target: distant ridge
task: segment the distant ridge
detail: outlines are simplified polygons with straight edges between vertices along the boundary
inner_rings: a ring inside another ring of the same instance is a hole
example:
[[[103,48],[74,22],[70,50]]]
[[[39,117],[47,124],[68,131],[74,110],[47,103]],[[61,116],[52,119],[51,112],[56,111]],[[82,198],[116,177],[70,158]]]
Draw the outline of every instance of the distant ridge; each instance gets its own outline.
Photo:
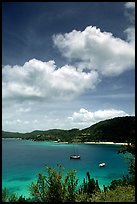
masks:
[[[25,133],[11,132],[2,131],[2,138],[14,138],[31,139],[37,141],[55,141],[70,142],[68,143],[75,142],[99,141],[108,142],[106,141],[115,142],[127,142],[134,143],[135,141],[135,116],[126,116],[124,117],[116,117],[112,119],[108,119],[97,123],[87,128],[80,130],[75,128],[70,130],[54,129],[43,131],[39,130],[35,130],[29,133]]]

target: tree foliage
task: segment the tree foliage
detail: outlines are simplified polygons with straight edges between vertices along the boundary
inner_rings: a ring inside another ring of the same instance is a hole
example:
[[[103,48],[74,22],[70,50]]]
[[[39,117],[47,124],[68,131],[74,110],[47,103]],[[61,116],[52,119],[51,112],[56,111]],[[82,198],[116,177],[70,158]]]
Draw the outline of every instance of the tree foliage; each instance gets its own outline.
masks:
[[[9,192],[5,187],[2,191],[2,202],[17,202],[18,198],[17,198],[16,194],[13,193],[9,193]]]
[[[47,175],[38,174],[38,179],[36,183],[32,183],[30,188],[32,197],[38,202],[73,202],[75,201],[77,184],[78,184],[78,180],[76,177],[76,172],[73,170],[69,171],[63,178],[63,174],[64,170],[62,166],[58,164],[57,167],[58,167],[58,171],[53,168],[47,166],[46,168],[47,172]]]
[[[115,189],[112,189],[105,192],[101,191],[102,192],[97,192],[90,198],[88,198],[87,202],[124,202],[122,203],[129,202],[135,202],[135,187],[130,185],[126,186],[121,186],[117,185]]]
[[[117,152],[120,153],[124,153],[122,154],[129,153],[133,156],[131,157],[127,157],[127,158],[129,162],[129,169],[130,181],[131,183],[135,183],[135,143],[131,143],[133,144],[123,145],[122,145],[121,149]]]
[[[90,176],[90,174],[88,171],[86,174],[86,180],[84,177],[83,184],[81,186],[80,192],[85,193],[89,194],[87,195],[91,195],[96,191],[100,191],[99,184],[98,185],[98,180],[95,181],[93,177],[92,179]]]

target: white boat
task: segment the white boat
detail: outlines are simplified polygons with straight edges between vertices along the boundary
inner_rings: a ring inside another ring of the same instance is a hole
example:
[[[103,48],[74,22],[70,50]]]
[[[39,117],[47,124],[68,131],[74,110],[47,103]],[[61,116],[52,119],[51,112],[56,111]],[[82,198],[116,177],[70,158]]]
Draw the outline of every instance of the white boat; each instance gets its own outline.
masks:
[[[80,159],[80,156],[76,150],[75,145],[73,142],[73,153],[74,151],[73,155],[70,155],[70,159]]]
[[[70,159],[80,159],[80,155],[72,155],[71,154]]]
[[[104,167],[105,165],[105,163],[101,163],[100,162],[99,167]]]

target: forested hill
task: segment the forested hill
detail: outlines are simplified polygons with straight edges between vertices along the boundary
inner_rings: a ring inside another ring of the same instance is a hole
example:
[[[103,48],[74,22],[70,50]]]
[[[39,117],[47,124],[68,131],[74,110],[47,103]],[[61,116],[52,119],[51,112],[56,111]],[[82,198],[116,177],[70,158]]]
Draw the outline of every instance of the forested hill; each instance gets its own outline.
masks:
[[[98,141],[103,141],[122,142],[135,142],[135,117],[133,116],[129,116],[125,117],[118,117],[111,119],[105,120],[93,125],[88,128],[81,130],[81,134],[84,135],[84,134],[88,136],[88,137],[85,138],[89,140],[87,141],[93,141],[91,140]]]
[[[46,140],[47,141],[51,141],[56,140],[64,142],[76,142],[97,141],[102,141],[107,142],[105,141],[120,142],[135,142],[135,117],[133,116],[127,116],[125,117],[118,117],[111,119],[105,120],[97,123],[87,128],[81,130],[77,129],[66,130],[56,129],[55,129],[44,131],[35,130],[35,131],[28,133],[17,133],[19,132],[14,133],[2,131],[2,137],[5,138],[15,138],[30,139],[38,141],[42,141]]]

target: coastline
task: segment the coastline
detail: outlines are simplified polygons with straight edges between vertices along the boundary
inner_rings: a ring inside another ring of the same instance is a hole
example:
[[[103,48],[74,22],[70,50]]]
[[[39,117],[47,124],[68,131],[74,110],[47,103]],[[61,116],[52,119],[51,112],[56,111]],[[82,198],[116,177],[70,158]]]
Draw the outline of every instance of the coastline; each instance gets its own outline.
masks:
[[[79,142],[75,144],[107,144],[120,145],[129,145],[127,144],[131,145],[131,143],[127,143],[123,142],[124,143],[119,143],[115,142],[117,143],[113,142],[92,142],[94,141],[90,142],[86,141],[88,142]],[[71,144],[69,142],[57,141],[49,141],[47,142],[52,142],[60,144],[60,143],[65,144]],[[3,140],[12,139],[22,140],[22,138],[2,138]],[[29,139],[29,140],[34,141],[33,139]],[[47,140],[43,141],[46,142],[46,141]]]
[[[11,137],[3,138],[2,136],[2,140],[13,139],[23,140],[21,139],[23,138],[18,138],[14,137],[16,138]]]
[[[84,144],[111,144],[122,145],[126,145],[130,144],[131,146],[131,143],[122,143],[108,142],[84,142]]]

